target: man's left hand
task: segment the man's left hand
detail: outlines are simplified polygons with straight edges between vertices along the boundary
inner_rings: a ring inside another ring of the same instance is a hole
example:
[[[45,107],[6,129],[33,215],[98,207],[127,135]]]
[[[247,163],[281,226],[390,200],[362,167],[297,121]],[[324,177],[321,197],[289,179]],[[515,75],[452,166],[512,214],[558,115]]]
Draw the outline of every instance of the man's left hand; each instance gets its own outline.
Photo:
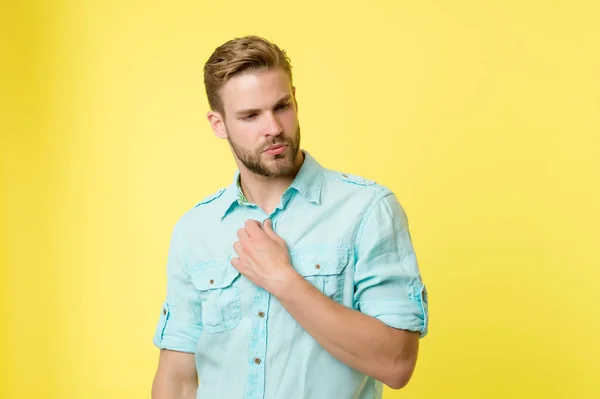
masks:
[[[249,220],[245,223],[245,227],[238,230],[237,234],[239,241],[235,242],[233,246],[238,256],[230,261],[232,266],[254,283],[273,294],[284,287],[295,277],[299,276],[292,266],[287,246],[284,240],[273,231],[271,219],[267,219],[263,225],[255,220]]]

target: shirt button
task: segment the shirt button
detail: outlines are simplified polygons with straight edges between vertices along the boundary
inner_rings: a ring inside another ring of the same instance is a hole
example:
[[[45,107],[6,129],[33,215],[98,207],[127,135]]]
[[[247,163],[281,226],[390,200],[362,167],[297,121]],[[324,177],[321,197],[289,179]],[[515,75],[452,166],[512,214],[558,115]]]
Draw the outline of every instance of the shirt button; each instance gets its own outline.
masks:
[[[316,264],[315,268],[318,270],[321,268],[320,264]]]
[[[265,316],[265,313],[261,311],[261,312],[258,313],[258,315],[261,319],[262,318]]]
[[[162,313],[164,314],[162,315],[166,315],[167,312],[166,309],[163,309]]]
[[[209,284],[212,284],[210,285],[214,284],[214,280],[212,278],[209,282]]]
[[[258,358],[255,358],[254,360],[255,364],[259,365],[261,362],[262,361]]]

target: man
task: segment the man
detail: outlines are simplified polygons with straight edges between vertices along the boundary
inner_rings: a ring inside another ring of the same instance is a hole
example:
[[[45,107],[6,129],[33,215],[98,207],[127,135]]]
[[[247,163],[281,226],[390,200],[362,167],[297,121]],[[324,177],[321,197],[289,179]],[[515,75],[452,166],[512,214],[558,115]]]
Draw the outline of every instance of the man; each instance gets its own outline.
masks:
[[[301,150],[298,110],[289,59],[281,48],[259,37],[251,36],[230,41],[217,48],[205,65],[204,76],[210,108],[207,119],[217,137],[227,139],[238,167],[232,183],[184,214],[173,229],[167,267],[167,294],[153,341],[161,350],[152,392],[154,399],[194,398],[211,399],[322,399],[381,398],[383,383],[396,390],[408,384],[417,360],[418,342],[428,331],[427,295],[412,246],[405,213],[391,191],[371,181],[324,168],[305,150]]]

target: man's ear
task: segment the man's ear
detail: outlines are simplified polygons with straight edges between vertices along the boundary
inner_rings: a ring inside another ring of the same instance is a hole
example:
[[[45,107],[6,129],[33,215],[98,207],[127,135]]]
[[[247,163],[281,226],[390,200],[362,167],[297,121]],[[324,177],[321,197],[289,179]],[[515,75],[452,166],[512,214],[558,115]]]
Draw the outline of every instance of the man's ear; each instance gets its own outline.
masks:
[[[210,110],[207,115],[207,118],[214,133],[218,138],[225,139],[227,138],[227,132],[223,117],[219,112],[214,111]]]

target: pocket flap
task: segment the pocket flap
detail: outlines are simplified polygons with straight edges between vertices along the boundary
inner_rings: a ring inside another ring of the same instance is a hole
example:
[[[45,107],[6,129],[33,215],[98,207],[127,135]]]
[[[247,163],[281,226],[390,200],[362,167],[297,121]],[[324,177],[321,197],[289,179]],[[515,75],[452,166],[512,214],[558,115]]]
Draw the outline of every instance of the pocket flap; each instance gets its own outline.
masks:
[[[201,265],[191,271],[191,279],[194,286],[199,290],[221,289],[230,286],[233,282],[240,274],[227,260],[223,262],[213,262],[209,265],[203,266]]]
[[[339,275],[347,265],[348,261],[348,249],[339,247],[327,248],[319,247],[304,250],[300,249],[290,254],[292,264],[295,268],[302,276]]]

